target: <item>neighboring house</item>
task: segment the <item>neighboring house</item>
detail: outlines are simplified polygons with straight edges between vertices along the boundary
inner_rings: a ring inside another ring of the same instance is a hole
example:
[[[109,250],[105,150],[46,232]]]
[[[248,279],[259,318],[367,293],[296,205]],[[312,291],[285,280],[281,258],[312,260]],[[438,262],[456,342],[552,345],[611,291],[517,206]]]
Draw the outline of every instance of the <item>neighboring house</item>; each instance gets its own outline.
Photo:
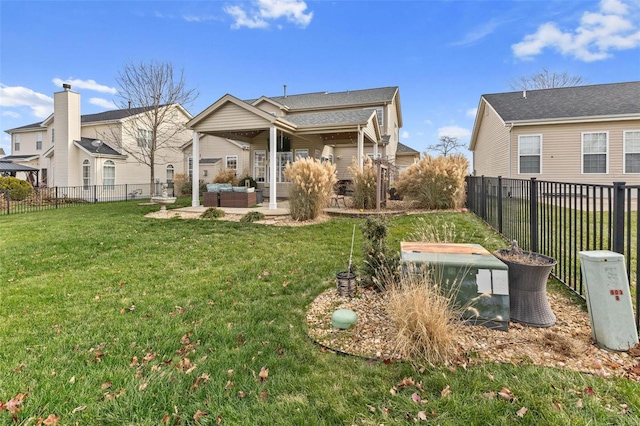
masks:
[[[101,113],[85,115],[80,115],[80,94],[72,91],[70,85],[64,84],[63,91],[54,93],[54,113],[43,121],[5,131],[11,136],[11,154],[2,159],[39,170],[40,185],[53,187],[82,186],[88,190],[92,185],[102,185],[108,188],[121,184],[143,184],[149,182],[150,171],[148,166],[137,161],[114,142],[117,139],[123,143],[132,146],[148,143],[148,130],[131,127],[138,125],[137,117],[151,108],[134,108],[108,111]],[[191,132],[184,130],[176,136],[170,147],[157,149],[155,173],[158,182],[172,181],[174,173],[182,173],[186,170],[183,156],[179,148],[191,138]],[[175,114],[181,116],[182,125],[191,119],[191,115],[178,104],[165,107],[175,109]],[[126,136],[138,132],[139,138]]]
[[[395,165],[400,173],[413,164],[419,161],[420,157],[420,153],[416,150],[408,146],[398,142],[396,153]]]
[[[286,164],[300,157],[310,157],[336,163],[338,179],[352,179],[347,169],[352,164],[361,167],[367,155],[386,159],[395,164],[402,118],[398,86],[332,93],[324,92],[290,95],[263,97],[244,101],[228,94],[222,97],[191,120],[186,126],[193,130],[194,140],[188,152],[191,157],[194,153],[200,160],[193,167],[200,181],[204,178],[200,165],[203,158],[224,158],[221,151],[214,145],[227,144],[229,139],[249,144],[249,172],[262,188],[268,188],[271,208],[275,208],[276,197],[288,197],[289,184],[283,175]],[[198,202],[194,184],[193,205]],[[210,152],[220,152],[214,156]]]
[[[469,149],[473,152],[473,174],[479,175],[526,179],[534,177],[543,180],[583,183],[610,184],[616,180],[630,184],[640,184],[640,82],[620,83],[570,87],[481,95]]]
[[[250,175],[250,143],[215,136],[205,135],[200,138],[200,159],[199,163],[200,177],[200,181],[206,183],[212,183],[217,174],[222,170],[231,169],[235,170],[238,178]],[[192,180],[192,174],[193,170],[192,165],[192,139],[181,147],[184,154],[187,158],[189,180]]]

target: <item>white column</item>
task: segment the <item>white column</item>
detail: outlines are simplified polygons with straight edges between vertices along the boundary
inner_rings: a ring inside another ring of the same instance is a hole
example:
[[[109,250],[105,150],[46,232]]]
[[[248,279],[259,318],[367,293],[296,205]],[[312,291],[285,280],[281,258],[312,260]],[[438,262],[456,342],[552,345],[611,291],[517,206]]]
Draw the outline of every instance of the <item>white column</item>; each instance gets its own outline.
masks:
[[[192,206],[195,207],[200,206],[199,191],[199,156],[200,158],[199,149],[199,136],[197,131],[193,131],[192,156],[192,177],[193,175],[192,184]]]
[[[276,180],[276,167],[277,133],[275,126],[270,127],[270,137],[269,166],[270,164],[269,173],[270,180],[269,199],[269,209],[272,210],[277,209],[277,193],[276,189],[277,185]]]
[[[373,147],[373,153],[374,159],[377,159],[378,157],[378,143],[376,142]]]
[[[363,169],[364,163],[364,131],[359,128],[358,129],[358,138],[357,145],[358,159],[358,163],[360,171],[364,170]]]

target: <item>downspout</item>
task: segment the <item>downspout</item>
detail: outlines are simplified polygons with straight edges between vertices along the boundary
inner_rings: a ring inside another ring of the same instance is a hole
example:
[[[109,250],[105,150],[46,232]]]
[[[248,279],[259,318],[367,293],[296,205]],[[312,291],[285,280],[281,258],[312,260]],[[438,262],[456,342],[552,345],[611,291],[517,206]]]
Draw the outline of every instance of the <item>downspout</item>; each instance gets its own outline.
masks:
[[[512,121],[510,124],[509,130],[508,145],[508,177],[512,179],[512,139],[511,141],[512,133],[512,129],[514,125]]]
[[[199,188],[199,156],[200,158],[199,149],[199,135],[197,131],[193,131],[192,154],[192,206],[196,207],[200,205]]]

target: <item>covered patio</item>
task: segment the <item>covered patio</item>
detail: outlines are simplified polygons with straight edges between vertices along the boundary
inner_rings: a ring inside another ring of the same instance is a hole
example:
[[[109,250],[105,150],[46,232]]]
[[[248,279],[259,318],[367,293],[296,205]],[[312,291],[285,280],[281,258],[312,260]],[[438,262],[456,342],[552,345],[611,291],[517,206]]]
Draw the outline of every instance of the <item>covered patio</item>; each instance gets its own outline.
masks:
[[[4,159],[0,159],[0,176],[7,177],[7,176],[16,177],[18,173],[25,173],[25,180],[29,182],[33,187],[39,186],[39,170],[35,168],[28,166],[14,163],[10,160]]]
[[[199,176],[199,163],[201,135],[209,135],[241,141],[250,144],[251,158],[250,174],[269,196],[269,210],[278,209],[278,198],[287,198],[289,185],[283,177],[285,165],[299,157],[309,157],[324,161],[335,162],[338,174],[344,174],[353,159],[357,159],[358,167],[363,168],[366,147],[376,157],[383,154],[386,139],[381,134],[376,110],[359,108],[337,111],[315,111],[288,113],[288,107],[268,98],[261,98],[248,103],[228,94],[214,103],[187,123],[187,127],[193,131],[192,158],[193,176]],[[192,179],[192,206],[200,206],[198,179]]]

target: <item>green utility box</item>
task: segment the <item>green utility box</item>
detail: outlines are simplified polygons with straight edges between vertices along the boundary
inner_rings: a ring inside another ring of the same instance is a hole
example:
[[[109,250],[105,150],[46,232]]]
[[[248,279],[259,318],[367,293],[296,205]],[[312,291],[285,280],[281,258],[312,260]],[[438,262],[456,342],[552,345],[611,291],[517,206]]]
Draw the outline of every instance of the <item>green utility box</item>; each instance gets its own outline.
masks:
[[[463,316],[472,323],[506,331],[510,317],[508,274],[508,267],[480,245],[472,244],[401,242],[401,262],[405,268],[416,271],[420,268],[428,268],[431,274],[431,280],[441,285],[444,289],[454,295],[457,307],[466,307]]]

